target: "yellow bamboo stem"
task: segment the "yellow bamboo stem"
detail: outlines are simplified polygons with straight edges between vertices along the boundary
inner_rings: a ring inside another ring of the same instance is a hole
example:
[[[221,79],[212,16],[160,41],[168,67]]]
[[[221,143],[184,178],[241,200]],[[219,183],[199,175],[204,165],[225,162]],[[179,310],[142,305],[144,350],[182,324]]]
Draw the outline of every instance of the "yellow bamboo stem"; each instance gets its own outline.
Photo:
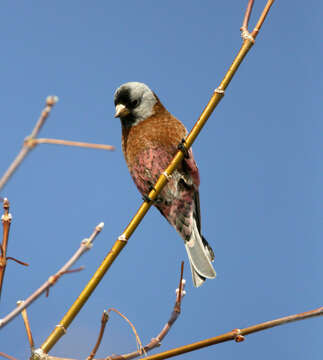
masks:
[[[122,234],[116,241],[112,248],[102,263],[61,321],[41,346],[41,352],[48,353],[56,343],[65,333],[68,327],[86,302],[116,258],[122,250],[131,236],[146,214],[154,201],[144,201],[135,215]],[[219,86],[214,92],[212,96],[195,125],[185,140],[184,146],[187,150],[190,148],[215,108],[223,97],[226,89],[244,58],[254,43],[254,39],[246,38],[233,62]],[[166,184],[169,178],[183,159],[183,152],[179,150],[165,171],[160,176],[149,195],[150,200],[155,200],[158,195]],[[269,0],[264,11],[265,15],[262,14],[260,19],[257,24],[260,28],[268,12],[273,0]]]
[[[47,354],[60,338],[65,334],[66,330],[85,303],[121,251],[148,211],[153,203],[144,201],[137,212],[124,231],[121,237],[117,240],[108,254],[89,282],[58,325],[42,345],[41,348]],[[249,40],[245,40],[241,48],[220,85],[216,90],[193,128],[185,140],[184,146],[189,149],[200,132],[215,108],[222,98],[226,89],[242,61],[254,43]],[[149,198],[154,200],[166,184],[168,180],[168,176],[171,176],[174,171],[182,160],[184,155],[181,150],[179,150],[163,174],[159,178],[153,189],[149,194]]]

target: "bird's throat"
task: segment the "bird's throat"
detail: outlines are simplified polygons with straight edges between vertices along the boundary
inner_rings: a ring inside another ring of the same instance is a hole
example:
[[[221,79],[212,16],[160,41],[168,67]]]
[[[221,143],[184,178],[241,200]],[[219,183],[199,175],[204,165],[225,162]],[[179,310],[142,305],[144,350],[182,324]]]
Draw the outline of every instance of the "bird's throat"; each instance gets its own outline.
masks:
[[[122,127],[123,127],[128,129],[135,124],[136,120],[132,114],[130,114],[124,117],[120,118],[121,119]]]

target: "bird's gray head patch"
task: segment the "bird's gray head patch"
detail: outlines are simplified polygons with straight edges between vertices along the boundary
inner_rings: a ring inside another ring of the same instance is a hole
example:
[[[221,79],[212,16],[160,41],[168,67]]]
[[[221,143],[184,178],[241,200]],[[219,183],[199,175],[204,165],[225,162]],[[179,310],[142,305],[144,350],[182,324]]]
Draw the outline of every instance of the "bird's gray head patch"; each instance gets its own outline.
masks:
[[[120,104],[125,106],[128,111],[124,112],[125,116],[120,116],[121,119],[124,126],[131,126],[135,125],[153,115],[153,106],[157,103],[157,99],[152,90],[148,86],[143,83],[137,82],[129,82],[120,86],[116,91],[114,97],[114,102],[116,107]]]

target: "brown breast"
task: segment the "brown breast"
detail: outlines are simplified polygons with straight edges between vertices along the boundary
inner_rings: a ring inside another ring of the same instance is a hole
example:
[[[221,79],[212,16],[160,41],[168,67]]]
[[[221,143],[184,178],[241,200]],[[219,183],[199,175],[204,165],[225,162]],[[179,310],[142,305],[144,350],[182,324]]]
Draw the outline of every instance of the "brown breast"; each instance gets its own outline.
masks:
[[[122,147],[128,167],[131,169],[131,165],[137,158],[138,154],[149,147],[165,147],[174,156],[177,150],[177,146],[184,137],[186,136],[187,132],[183,124],[166,110],[162,104],[158,101],[154,107],[154,115],[136,125],[129,128],[122,128]]]

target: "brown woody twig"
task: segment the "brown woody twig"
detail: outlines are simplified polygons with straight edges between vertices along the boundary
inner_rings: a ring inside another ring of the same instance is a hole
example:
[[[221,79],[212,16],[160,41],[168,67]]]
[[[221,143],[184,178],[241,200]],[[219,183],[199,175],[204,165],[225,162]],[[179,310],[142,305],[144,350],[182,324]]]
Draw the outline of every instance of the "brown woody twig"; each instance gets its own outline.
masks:
[[[244,40],[249,40],[253,42],[254,42],[257,35],[270,9],[274,2],[274,0],[268,0],[264,9],[253,31],[250,33],[248,29],[248,25],[254,2],[254,0],[249,0],[248,4],[243,21],[242,25],[240,29],[241,31],[241,35]]]
[[[17,360],[17,359],[9,355],[2,352],[0,352],[0,357],[3,357],[10,360]]]
[[[84,266],[82,266],[80,267],[75,269],[71,269],[63,271],[60,271],[58,272],[54,275],[49,278],[48,281],[50,284],[51,285],[46,288],[46,297],[50,296],[49,295],[49,293],[50,287],[51,287],[57,282],[60,277],[66,274],[69,274],[81,271],[84,269]]]
[[[274,2],[274,0],[268,0],[264,9],[254,29],[251,34],[251,36],[255,39],[259,32],[262,25],[263,25],[264,21],[265,20],[270,9]]]
[[[0,190],[1,190],[27,155],[31,151],[35,145],[33,143],[33,139],[35,139],[44,124],[45,121],[49,115],[53,106],[57,103],[58,99],[56,96],[48,96],[46,100],[46,105],[41,114],[30,136],[27,137],[24,141],[22,148],[15,159],[9,167],[3,176],[0,180]]]
[[[2,242],[0,245],[0,297],[1,295],[3,281],[6,267],[7,257],[6,257],[10,228],[12,217],[10,213],[9,214],[10,204],[7,198],[4,199],[3,200],[3,205],[4,213],[1,218],[1,219],[3,226],[3,233]]]
[[[21,313],[24,323],[28,339],[28,340],[30,347],[31,351],[33,351],[34,347],[34,342],[31,330],[30,323],[28,318],[27,311],[25,308]],[[18,306],[22,304],[23,302],[24,301],[20,300],[16,302]]]
[[[142,344],[138,334],[134,326],[128,318],[116,309],[112,308],[108,309],[108,313],[110,313],[112,311],[116,313],[120,316],[127,321],[130,326],[131,327],[136,339],[137,346],[137,350],[138,351],[134,352],[140,354],[137,356],[144,354],[142,353],[146,354],[146,352]]]
[[[36,145],[44,143],[70,146],[74,146],[88,148],[108,150],[114,150],[115,148],[110,145],[81,142],[65,140],[55,139],[41,138],[37,138],[38,134],[45,122],[51,111],[52,107],[56,104],[58,100],[58,96],[49,96],[46,100],[46,106],[42,112],[31,134],[25,138],[22,149],[21,150],[13,162],[0,180],[0,191],[27,155]]]
[[[179,286],[176,290],[176,301],[172,312],[170,318],[163,328],[160,333],[147,344],[142,350],[146,353],[150,351],[155,348],[160,346],[162,341],[168,333],[172,326],[175,322],[180,314],[181,310],[181,302],[186,293],[184,289],[185,285],[185,280],[183,279],[184,261],[181,264],[181,272]],[[128,360],[133,359],[141,355],[142,351],[139,350],[134,352],[126,354],[120,355],[112,355],[107,357],[106,360]]]
[[[323,307],[310,311],[298,314],[288,316],[281,318],[276,319],[262,323],[242,329],[235,329],[227,333],[211,338],[177,348],[157,354],[146,357],[145,360],[160,360],[180,355],[189,352],[213,345],[233,340],[237,342],[240,342],[244,340],[244,336],[288,323],[306,319],[309,318],[323,315]]]
[[[29,266],[29,264],[13,257],[7,257],[6,260],[11,260],[21,265],[25,266]]]
[[[112,151],[115,150],[115,147],[110,145],[103,144],[99,144],[83,142],[74,141],[57,139],[45,138],[40,138],[36,139],[33,139],[32,141],[34,145],[41,144],[54,144],[59,145],[72,146],[88,148],[99,149]]]
[[[57,273],[52,276],[37,290],[32,294],[24,301],[10,313],[2,319],[0,319],[0,328],[3,327],[17,316],[21,312],[26,308],[33,302],[43,293],[47,291],[62,275],[72,271],[68,269],[87,251],[91,248],[96,237],[103,229],[104,223],[101,222],[94,230],[90,237],[82,241],[80,247],[75,253],[68,261]]]
[[[292,315],[272,320],[241,329],[235,329],[227,333],[214,337],[180,347],[160,353],[145,357],[144,360],[161,360],[197,350],[205,347],[229,341],[242,342],[245,336],[254,333],[289,323],[307,319],[320,316],[323,316],[323,307],[316,308],[317,309],[302,313]],[[45,360],[74,360],[72,359],[62,358],[51,356],[38,352],[39,353],[41,360],[43,355]],[[96,359],[99,360],[107,360],[111,358],[115,360],[116,357],[109,357],[105,359]],[[120,356],[120,360],[124,358]]]
[[[254,2],[254,0],[249,0],[246,10],[242,25],[240,29],[242,31],[248,31],[248,26],[249,20],[252,10]]]
[[[2,243],[0,243],[0,297],[2,291],[4,276],[7,263],[8,260],[12,260],[20,264],[21,265],[28,266],[28,264],[17,259],[12,257],[6,257],[8,244],[10,227],[12,219],[12,215],[9,213],[10,205],[10,204],[7,198],[3,198],[5,199],[1,199],[3,202],[4,213],[1,219],[3,226],[3,236]]]
[[[96,343],[93,349],[87,359],[88,360],[92,360],[96,354],[97,351],[101,343],[102,339],[105,329],[107,323],[109,319],[109,316],[107,311],[104,311],[102,315],[101,322],[101,326],[98,338]]]

